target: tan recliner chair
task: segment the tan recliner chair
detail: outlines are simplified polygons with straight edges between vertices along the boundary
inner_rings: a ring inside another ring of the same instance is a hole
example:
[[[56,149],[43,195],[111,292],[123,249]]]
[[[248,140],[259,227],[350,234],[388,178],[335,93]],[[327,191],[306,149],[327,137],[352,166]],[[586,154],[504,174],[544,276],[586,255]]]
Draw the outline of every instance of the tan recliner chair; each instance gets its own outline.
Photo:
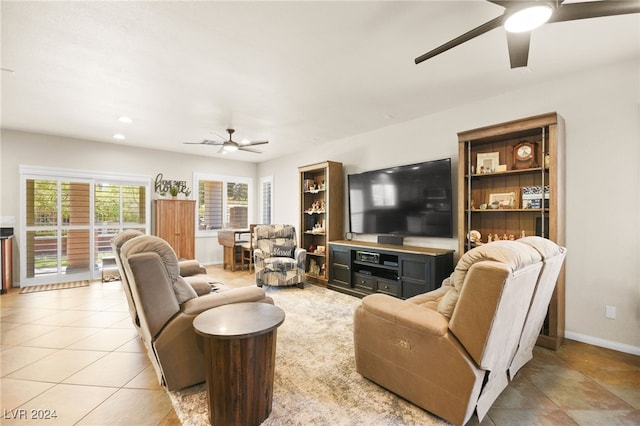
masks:
[[[199,296],[211,293],[213,285],[218,292],[227,289],[224,285],[218,283],[211,277],[206,274],[206,268],[196,260],[178,260],[180,270],[180,274],[194,289]],[[132,321],[137,330],[140,331],[140,325],[134,301],[131,294],[131,290],[121,261],[120,252],[122,245],[131,239],[145,235],[144,233],[138,230],[130,229],[121,232],[112,238],[111,244],[119,271],[121,280],[127,300]]]
[[[262,289],[253,286],[214,292],[199,297],[195,291],[179,274],[180,270],[175,253],[166,241],[158,237],[145,235],[133,238],[125,242],[120,249],[121,262],[129,285],[133,302],[135,306],[139,323],[141,336],[160,382],[170,390],[180,389],[205,381],[205,365],[200,339],[194,331],[192,322],[199,313],[215,307],[232,303],[249,302],[273,302]]]
[[[498,241],[478,247],[464,254],[460,259],[452,275],[437,290],[405,300],[400,300],[386,295],[376,294],[365,297],[354,313],[354,340],[357,372],[417,405],[455,424],[465,424],[474,413],[482,420],[497,397],[508,384],[508,371],[519,347],[528,354],[528,345],[520,345],[526,323],[537,322],[546,312],[529,310],[543,266],[541,254],[529,244],[513,241]]]

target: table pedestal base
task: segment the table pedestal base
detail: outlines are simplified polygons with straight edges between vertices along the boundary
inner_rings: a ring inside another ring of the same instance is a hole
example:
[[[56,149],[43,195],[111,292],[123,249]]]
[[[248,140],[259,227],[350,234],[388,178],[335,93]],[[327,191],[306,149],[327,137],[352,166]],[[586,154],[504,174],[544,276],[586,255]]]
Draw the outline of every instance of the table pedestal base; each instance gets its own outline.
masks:
[[[206,378],[208,393],[208,402],[210,423],[217,426],[230,425],[239,425],[248,426],[261,424],[270,415],[272,407],[273,383],[275,363],[276,335],[276,328],[266,333],[249,337],[227,338],[219,338],[211,337],[204,339],[206,366]]]

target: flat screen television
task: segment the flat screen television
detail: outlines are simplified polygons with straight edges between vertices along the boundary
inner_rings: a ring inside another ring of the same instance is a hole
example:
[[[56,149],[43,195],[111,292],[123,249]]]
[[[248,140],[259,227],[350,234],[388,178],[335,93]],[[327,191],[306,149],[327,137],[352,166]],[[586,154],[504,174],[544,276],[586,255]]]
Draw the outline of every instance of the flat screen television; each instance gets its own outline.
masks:
[[[348,175],[349,220],[351,233],[384,234],[408,236],[453,237],[451,158],[414,164],[401,166]]]

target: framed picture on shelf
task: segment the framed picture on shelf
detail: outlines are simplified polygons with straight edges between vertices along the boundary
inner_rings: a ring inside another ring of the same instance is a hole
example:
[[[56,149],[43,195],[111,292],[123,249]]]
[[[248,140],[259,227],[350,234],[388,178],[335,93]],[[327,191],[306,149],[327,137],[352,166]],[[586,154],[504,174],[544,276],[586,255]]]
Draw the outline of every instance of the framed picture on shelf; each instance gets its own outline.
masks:
[[[499,152],[491,152],[489,153],[477,153],[477,159],[476,172],[477,174],[490,173],[497,171],[499,164]]]
[[[522,188],[522,209],[535,209],[548,208],[549,206],[549,187],[547,184],[544,188],[544,196],[543,193],[543,188],[540,186],[528,186]]]
[[[509,192],[507,193],[493,193],[489,195],[489,207],[495,209],[512,209],[516,207],[516,192]]]

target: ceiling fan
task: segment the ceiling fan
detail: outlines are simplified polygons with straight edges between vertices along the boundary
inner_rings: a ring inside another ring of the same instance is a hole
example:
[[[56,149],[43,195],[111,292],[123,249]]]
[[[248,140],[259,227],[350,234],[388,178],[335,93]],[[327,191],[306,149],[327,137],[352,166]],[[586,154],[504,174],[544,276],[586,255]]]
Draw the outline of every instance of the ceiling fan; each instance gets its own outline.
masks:
[[[270,142],[266,141],[255,141],[241,142],[239,143],[232,140],[232,136],[235,131],[234,129],[226,129],[229,135],[226,141],[222,140],[218,141],[213,140],[205,139],[200,142],[183,142],[186,144],[196,144],[217,146],[221,147],[218,153],[224,153],[236,151],[238,150],[256,153],[262,153],[260,151],[250,148],[252,146],[266,144]]]
[[[527,67],[531,31],[545,23],[550,23],[625,14],[640,13],[640,1],[615,1],[611,0],[574,3],[563,4],[563,0],[547,1],[543,0],[533,1],[513,1],[487,0],[506,8],[503,14],[467,32],[416,58],[414,63],[418,64],[450,49],[503,25],[507,33],[507,39],[511,68]]]

